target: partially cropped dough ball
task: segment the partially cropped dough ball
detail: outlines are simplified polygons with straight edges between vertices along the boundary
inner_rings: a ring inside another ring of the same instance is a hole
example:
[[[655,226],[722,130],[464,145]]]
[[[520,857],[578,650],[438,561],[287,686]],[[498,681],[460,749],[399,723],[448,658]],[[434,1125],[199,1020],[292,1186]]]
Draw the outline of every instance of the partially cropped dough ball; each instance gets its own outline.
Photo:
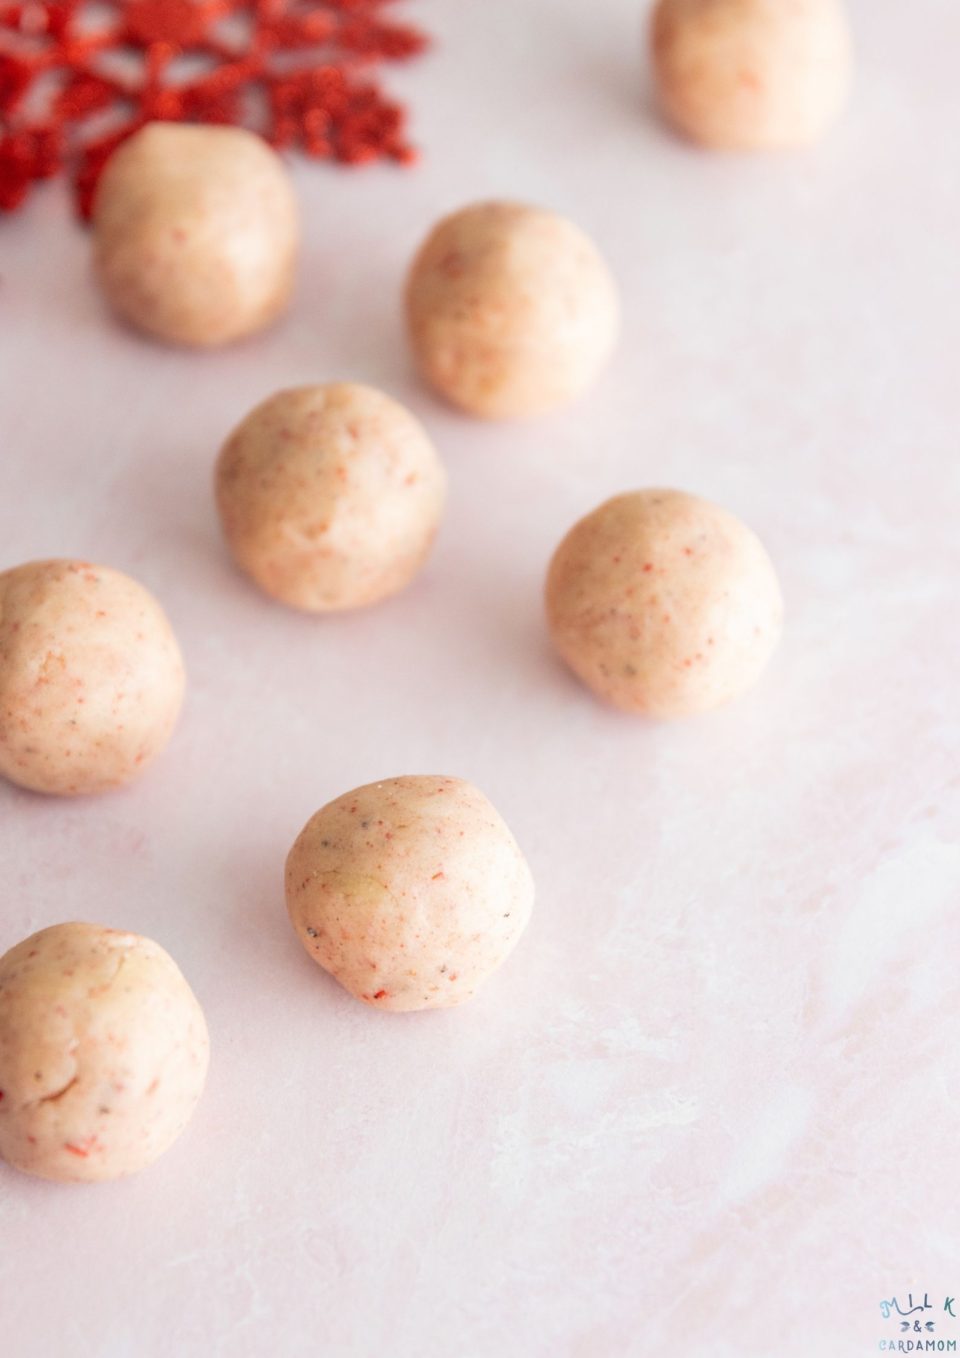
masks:
[[[780,637],[783,599],[769,556],[755,535],[736,517],[708,501],[674,490],[647,490],[615,496],[578,522],[561,542],[550,565],[546,587],[547,618],[555,646],[572,670],[601,697],[626,710],[661,717],[681,716],[715,708],[747,690],[757,681]]]
[[[361,787],[336,799],[314,815],[295,842],[286,863],[286,899],[291,921],[308,954],[354,995],[374,1007],[402,1011],[453,1006],[467,1000],[513,949],[528,922],[535,894],[530,870],[508,827],[486,797],[467,781],[444,776],[404,776]]]
[[[472,414],[489,418],[526,417],[550,411],[577,397],[594,383],[614,348],[618,326],[618,301],[612,276],[592,241],[573,223],[551,212],[514,203],[494,202],[470,206],[440,221],[415,257],[408,279],[406,299],[409,332],[418,363],[426,379],[445,397]]]
[[[652,23],[653,66],[661,103],[669,119],[690,138],[707,146],[731,149],[774,149],[801,146],[816,141],[838,115],[847,98],[851,77],[851,43],[842,0],[659,0]]]
[[[425,562],[438,528],[447,485],[444,470],[422,427],[406,409],[374,388],[356,384],[337,384],[282,391],[255,408],[232,434],[220,453],[216,471],[217,501],[225,536],[237,563],[266,593],[294,607],[313,612],[348,609],[370,604],[404,589]]]
[[[180,711],[186,679],[177,640],[160,605],[140,584],[120,572],[81,561],[51,560],[25,564],[0,574],[0,775],[34,791],[65,795],[99,792],[124,784],[139,774],[168,743]]]
[[[147,938],[91,924],[69,923],[47,928],[29,937],[0,958],[0,1156],[20,1170],[54,1181],[97,1181],[117,1178],[143,1169],[164,1153],[184,1130],[202,1093],[208,1065],[208,1035],[202,1010],[175,962],[161,947]]]
[[[93,220],[96,270],[112,307],[134,326],[167,341],[194,346],[216,346],[241,338],[270,324],[287,306],[293,283],[299,239],[298,211],[289,177],[277,154],[258,136],[236,127],[202,126],[155,122],[133,135],[110,158],[96,191]]]

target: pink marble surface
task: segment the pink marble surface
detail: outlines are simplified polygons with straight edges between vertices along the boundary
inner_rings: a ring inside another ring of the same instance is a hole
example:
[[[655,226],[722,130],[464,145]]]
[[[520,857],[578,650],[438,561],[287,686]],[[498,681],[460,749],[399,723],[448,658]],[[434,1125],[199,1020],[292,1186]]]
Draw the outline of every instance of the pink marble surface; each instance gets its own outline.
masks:
[[[960,1337],[941,1302],[960,1290],[957,969],[960,962],[958,290],[960,8],[954,0],[860,0],[852,6],[861,61],[856,101],[840,131],[816,153],[780,159],[709,158],[678,143],[652,120],[639,92],[638,7],[632,0],[508,0],[439,4],[410,5],[440,36],[436,54],[402,76],[428,156],[417,174],[296,168],[308,225],[302,287],[290,320],[260,341],[199,358],[129,336],[106,317],[88,276],[88,242],[53,185],[0,229],[0,535],[3,565],[42,555],[83,554],[133,572],[162,597],[182,638],[192,683],[183,723],[167,756],[137,788],[98,800],[53,803],[0,787],[1,948],[61,918],[87,918],[151,934],[177,956],[206,1008],[214,1045],[209,1091],[187,1136],[143,1177],[94,1189],[50,1186],[0,1168],[0,1353],[15,1358],[239,1358],[315,1354],[343,1358],[661,1358],[859,1358],[899,1332],[880,1299],[929,1292],[939,1338]],[[360,1007],[312,967],[284,921],[282,858],[308,814],[334,794],[384,774],[444,770],[476,780],[502,809],[532,861],[540,891],[535,921],[511,962],[472,1005],[451,1012],[395,1017]],[[552,659],[538,599],[548,553],[571,521],[612,491],[644,484],[672,484],[717,498],[761,532],[781,570],[789,614],[784,643],[761,689],[729,711],[679,725],[646,724],[599,708]],[[378,382],[425,418],[449,466],[453,495],[437,553],[418,586],[389,605],[355,616],[312,622],[265,602],[227,564],[211,509],[211,462],[222,436],[252,402],[282,385],[337,377]],[[564,416],[518,427],[476,425],[438,406],[412,377],[397,315],[399,276],[415,243],[439,211],[484,195],[519,195],[571,213],[600,240],[621,281],[627,310],[621,351],[595,395]]]

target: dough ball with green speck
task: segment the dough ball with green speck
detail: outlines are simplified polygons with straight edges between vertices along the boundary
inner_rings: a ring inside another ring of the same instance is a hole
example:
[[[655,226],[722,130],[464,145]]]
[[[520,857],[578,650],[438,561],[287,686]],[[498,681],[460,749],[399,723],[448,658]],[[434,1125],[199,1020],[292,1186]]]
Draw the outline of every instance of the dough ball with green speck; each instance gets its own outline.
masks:
[[[758,537],[734,515],[704,499],[675,490],[645,490],[615,496],[575,524],[559,545],[550,564],[546,585],[546,616],[555,647],[574,673],[600,697],[625,710],[660,717],[680,716],[713,709],[745,692],[757,682],[781,636],[782,600],[776,573]]]
[[[203,1012],[175,962],[158,944],[138,935],[85,923],[65,923],[39,931],[0,957],[0,1157],[22,1171],[50,1180],[88,1182],[119,1178],[149,1166],[176,1141],[192,1117],[205,1085],[210,1046]]]
[[[284,390],[258,405],[231,434],[220,453],[216,470],[216,498],[224,534],[237,565],[270,596],[301,610],[319,613],[371,605],[407,587],[425,563],[439,526],[446,493],[446,475],[437,454],[421,425],[404,407],[376,389],[354,382]]]
[[[531,872],[510,830],[487,798],[468,781],[444,776],[402,776],[358,788],[321,808],[306,825],[288,855],[285,878],[287,907],[293,927],[309,955],[356,997],[377,1008],[401,1011],[454,1006],[468,1000],[514,949],[530,917],[534,893]]]
[[[492,419],[534,416],[554,410],[577,398],[594,384],[612,353],[618,333],[619,308],[616,288],[608,267],[590,238],[570,221],[550,211],[512,202],[487,202],[469,206],[443,219],[431,232],[414,259],[407,281],[406,302],[408,329],[416,360],[426,381],[450,401],[473,415]]]
[[[167,745],[180,712],[186,680],[178,643],[162,607],[142,585],[118,571],[74,559],[30,562],[0,574],[0,775],[33,791],[63,795],[94,793],[117,787],[138,776]]]

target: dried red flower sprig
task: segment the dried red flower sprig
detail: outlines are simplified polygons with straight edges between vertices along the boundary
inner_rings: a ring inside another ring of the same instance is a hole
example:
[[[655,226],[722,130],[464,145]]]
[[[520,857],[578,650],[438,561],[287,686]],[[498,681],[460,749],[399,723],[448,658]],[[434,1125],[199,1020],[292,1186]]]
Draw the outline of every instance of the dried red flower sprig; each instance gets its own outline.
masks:
[[[356,164],[387,158],[409,164],[416,156],[406,137],[406,110],[383,94],[373,70],[381,61],[406,59],[425,49],[427,39],[416,29],[389,21],[382,13],[391,0],[93,0],[0,0],[0,210],[12,211],[22,203],[33,182],[67,170],[73,175],[79,213],[88,218],[96,181],[113,149],[146,122],[157,119],[247,125],[278,148],[297,147],[309,156]]]

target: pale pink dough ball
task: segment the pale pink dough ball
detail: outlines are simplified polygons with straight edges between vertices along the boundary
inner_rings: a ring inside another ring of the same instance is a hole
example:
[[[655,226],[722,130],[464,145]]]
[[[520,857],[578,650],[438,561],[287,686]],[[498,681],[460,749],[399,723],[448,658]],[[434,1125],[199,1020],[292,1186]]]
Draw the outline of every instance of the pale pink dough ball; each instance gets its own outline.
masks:
[[[239,128],[153,122],[131,137],[110,157],[97,189],[93,215],[95,267],[107,298],[117,312],[136,327],[164,340],[190,346],[217,346],[265,328],[286,308],[293,284],[299,241],[298,211],[290,179],[279,157],[260,137]]]
[[[545,595],[548,623],[556,648],[573,671],[602,698],[623,709],[664,718],[710,710],[740,695],[757,681],[779,640],[782,622],[782,597],[773,565],[758,538],[735,516],[703,499],[675,490],[644,490],[611,498],[576,524],[557,547],[548,572]]]
[[[467,781],[443,776],[404,776],[361,787],[329,803],[312,817],[294,844],[286,863],[286,897],[289,914],[298,936],[311,957],[355,996],[377,1008],[402,1011],[454,1006],[468,999],[514,948],[529,919],[535,894],[530,870],[508,827],[487,798]]]
[[[423,428],[406,409],[382,393],[365,385],[343,383],[281,391],[254,409],[228,439],[219,456],[216,471],[216,498],[226,540],[237,563],[266,593],[294,607],[313,612],[348,609],[374,603],[405,588],[423,565],[437,532],[445,496],[446,474]]]
[[[839,114],[848,96],[852,67],[850,34],[841,0],[661,0],[654,12],[651,33],[653,67],[662,106],[668,118],[690,138],[707,146],[731,149],[771,149],[797,147],[817,141]]]
[[[489,418],[524,417],[550,411],[571,401],[593,384],[613,351],[618,329],[618,300],[612,276],[592,241],[573,223],[551,212],[514,203],[492,202],[470,206],[442,220],[429,235],[411,266],[406,293],[408,328],[417,362],[427,381],[452,402],[474,415]]]
[[[139,583],[117,571],[80,561],[52,560],[29,563],[0,573],[0,775],[33,791],[64,795],[99,792],[124,784],[139,774],[168,743],[181,708],[186,680],[177,640],[160,605]]]
[[[87,923],[68,923],[41,930],[0,957],[0,1156],[16,1168],[45,1179],[90,1182],[117,1178],[143,1169],[164,1153],[184,1130],[202,1094],[208,1065],[208,1034],[202,1010],[176,964],[161,947],[147,938]]]

